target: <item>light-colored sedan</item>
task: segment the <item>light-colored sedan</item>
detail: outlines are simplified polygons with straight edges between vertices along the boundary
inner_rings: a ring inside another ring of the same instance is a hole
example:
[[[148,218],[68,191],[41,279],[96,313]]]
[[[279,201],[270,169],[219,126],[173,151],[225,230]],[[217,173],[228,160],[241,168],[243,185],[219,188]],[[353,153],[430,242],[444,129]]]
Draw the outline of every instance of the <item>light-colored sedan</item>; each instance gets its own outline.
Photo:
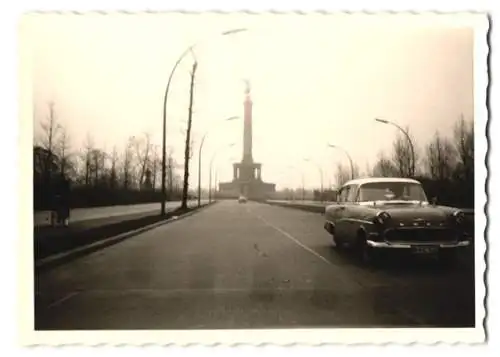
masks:
[[[353,180],[344,184],[339,191],[336,202],[326,207],[324,228],[332,235],[336,247],[341,248],[345,247],[355,249],[364,263],[374,261],[382,251],[405,251],[414,254],[436,254],[445,262],[454,262],[458,248],[469,246],[470,241],[464,226],[465,216],[461,210],[454,208],[429,203],[423,188],[420,182],[412,179],[400,178],[367,178]]]

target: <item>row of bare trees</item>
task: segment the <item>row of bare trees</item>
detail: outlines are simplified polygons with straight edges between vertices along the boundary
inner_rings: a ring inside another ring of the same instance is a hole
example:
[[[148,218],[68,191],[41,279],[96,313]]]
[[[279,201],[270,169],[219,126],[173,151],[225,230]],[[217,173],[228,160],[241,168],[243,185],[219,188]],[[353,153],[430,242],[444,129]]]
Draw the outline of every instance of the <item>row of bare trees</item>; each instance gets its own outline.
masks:
[[[51,199],[51,186],[57,175],[63,175],[73,182],[71,206],[75,207],[126,204],[167,200],[182,200],[181,208],[187,209],[187,200],[192,196],[189,192],[189,164],[193,154],[192,124],[195,78],[197,62],[194,62],[190,76],[188,119],[186,124],[184,156],[183,165],[178,165],[172,157],[172,150],[167,154],[166,181],[168,188],[167,197],[163,197],[162,191],[157,189],[157,182],[161,181],[162,170],[158,146],[152,144],[150,134],[129,137],[121,154],[114,146],[111,152],[96,146],[92,137],[88,134],[82,149],[73,151],[66,129],[58,122],[53,102],[49,106],[48,119],[41,124],[42,133],[34,147],[34,183],[35,209],[46,209]],[[177,174],[177,168],[183,168],[183,177]]]
[[[415,174],[412,176],[412,165],[413,161],[412,148],[406,137],[401,134],[394,140],[392,151],[388,154],[380,151],[377,162],[372,167],[367,167],[366,172],[362,173],[358,166],[354,164],[354,177],[368,176],[377,177],[414,177],[420,180],[429,194],[441,196],[445,203],[473,206],[474,194],[474,126],[473,120],[466,120],[462,115],[455,123],[452,135],[446,135],[441,132],[436,131],[432,138],[420,149],[408,128],[406,128],[414,146],[415,168]],[[351,170],[347,165],[338,164],[336,171],[337,185],[341,185],[351,178]]]
[[[70,138],[66,129],[58,120],[54,104],[50,102],[47,119],[42,122],[40,134],[36,136],[33,150],[34,160],[34,174],[35,208],[46,208],[51,185],[56,176],[63,174],[71,180],[72,184],[73,202],[75,206],[124,204],[128,203],[157,201],[161,199],[159,190],[161,183],[161,148],[152,143],[151,135],[147,133],[142,135],[129,137],[126,142],[123,149],[119,150],[116,146],[109,150],[97,146],[90,133],[86,138],[83,144],[78,147]],[[178,171],[182,167],[172,157],[174,151],[170,150],[167,154],[167,199],[180,199],[182,188],[182,178]]]

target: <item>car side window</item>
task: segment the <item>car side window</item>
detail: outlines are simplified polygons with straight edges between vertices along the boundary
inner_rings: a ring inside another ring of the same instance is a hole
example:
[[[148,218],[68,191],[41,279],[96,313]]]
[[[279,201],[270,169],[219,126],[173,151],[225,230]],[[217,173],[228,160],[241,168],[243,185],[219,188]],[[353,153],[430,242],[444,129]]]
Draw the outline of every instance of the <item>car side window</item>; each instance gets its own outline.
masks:
[[[339,194],[339,202],[341,202],[343,203],[347,201],[347,199],[349,191],[349,186],[346,186],[342,188]]]
[[[337,193],[336,199],[338,203],[341,203],[342,201],[343,190],[344,189],[340,188]]]
[[[354,202],[356,201],[357,193],[357,185],[351,185],[347,196],[347,201],[350,202]]]

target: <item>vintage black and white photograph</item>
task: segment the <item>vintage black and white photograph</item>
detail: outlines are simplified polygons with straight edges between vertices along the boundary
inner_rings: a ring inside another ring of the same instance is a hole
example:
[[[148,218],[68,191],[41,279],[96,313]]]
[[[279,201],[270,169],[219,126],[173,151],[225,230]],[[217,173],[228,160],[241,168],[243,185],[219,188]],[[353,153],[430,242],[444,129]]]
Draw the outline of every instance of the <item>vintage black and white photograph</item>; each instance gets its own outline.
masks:
[[[65,332],[95,332],[98,340],[110,331],[189,331],[203,336],[204,331],[245,331],[241,341],[265,330],[268,336],[279,330],[342,331],[325,339],[345,337],[362,343],[372,331],[383,331],[384,342],[399,338],[390,331],[408,331],[407,340],[417,341],[420,332],[439,342],[449,331],[461,334],[456,341],[484,340],[484,286],[486,146],[487,16],[478,14],[340,13],[283,14],[213,13],[68,13],[27,13],[20,26],[24,115],[21,119],[33,144],[24,151],[32,160],[32,197],[27,215],[33,213],[33,230],[28,226],[23,237],[25,324],[30,336],[57,331],[60,344]],[[79,342],[73,333],[67,341]]]

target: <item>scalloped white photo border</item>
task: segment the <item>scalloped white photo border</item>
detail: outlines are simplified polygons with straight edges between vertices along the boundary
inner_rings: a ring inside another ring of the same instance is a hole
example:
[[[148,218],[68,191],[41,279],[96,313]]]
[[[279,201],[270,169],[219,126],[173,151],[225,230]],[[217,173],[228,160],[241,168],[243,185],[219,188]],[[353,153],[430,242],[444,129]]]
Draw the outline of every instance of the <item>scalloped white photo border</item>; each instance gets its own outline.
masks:
[[[33,284],[32,205],[32,190],[20,189],[18,280],[19,337],[22,345],[50,345],[54,346],[67,345],[141,345],[150,344],[183,346],[197,344],[209,346],[246,344],[257,345],[267,344],[282,345],[302,344],[315,346],[328,343],[355,344],[385,344],[389,343],[406,344],[421,343],[425,344],[444,343],[483,343],[485,338],[484,322],[485,316],[486,243],[485,238],[486,221],[485,208],[486,202],[485,181],[487,177],[487,169],[485,163],[488,147],[486,132],[488,117],[487,95],[488,85],[488,62],[489,48],[487,38],[490,23],[486,14],[465,12],[448,14],[431,12],[391,14],[387,12],[351,13],[336,12],[328,13],[280,12],[280,16],[331,16],[417,16],[429,22],[452,26],[471,26],[475,29],[474,63],[475,173],[475,242],[476,328],[393,328],[389,329],[375,328],[341,328],[246,330],[163,331],[155,330],[127,331],[34,331]],[[20,56],[19,75],[20,81],[19,104],[19,143],[20,157],[24,159],[19,162],[20,178],[19,187],[31,187],[32,170],[31,151],[33,127],[32,100],[32,89],[29,25],[31,16],[44,16],[37,14],[31,14],[24,17],[19,28],[19,51]],[[252,12],[252,16],[269,16],[270,12],[259,14]],[[117,16],[120,12],[106,12],[106,16]],[[134,16],[141,16],[140,12],[133,12]],[[232,16],[226,13],[218,16]]]

